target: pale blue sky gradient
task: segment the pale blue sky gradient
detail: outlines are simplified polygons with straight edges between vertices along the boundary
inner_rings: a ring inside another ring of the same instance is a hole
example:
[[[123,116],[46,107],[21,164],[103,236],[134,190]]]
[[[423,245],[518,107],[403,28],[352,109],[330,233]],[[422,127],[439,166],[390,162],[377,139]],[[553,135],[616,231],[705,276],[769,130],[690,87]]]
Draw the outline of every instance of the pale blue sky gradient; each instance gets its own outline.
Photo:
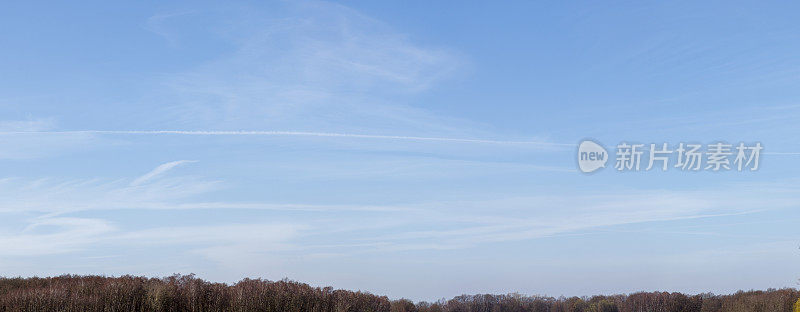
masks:
[[[467,293],[518,293],[572,296],[654,290],[726,293],[741,289],[796,286],[800,271],[800,165],[800,152],[800,26],[795,3],[760,6],[754,2],[592,3],[470,3],[415,1],[275,2],[140,2],[125,4],[100,1],[75,3],[6,3],[0,11],[0,228],[0,275],[108,274],[165,275],[188,272],[213,281],[233,282],[245,277],[280,278],[426,301]],[[585,137],[612,147],[620,142],[761,142],[765,149],[758,172],[615,172],[612,167],[588,176],[576,170],[575,147]],[[191,133],[146,133],[177,130]]]

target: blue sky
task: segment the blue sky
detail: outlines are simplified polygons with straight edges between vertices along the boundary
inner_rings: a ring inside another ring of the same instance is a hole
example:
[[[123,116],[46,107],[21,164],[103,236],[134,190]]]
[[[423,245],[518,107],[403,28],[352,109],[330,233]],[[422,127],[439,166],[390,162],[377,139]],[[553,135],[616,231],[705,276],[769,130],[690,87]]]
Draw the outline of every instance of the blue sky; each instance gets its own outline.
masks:
[[[274,2],[142,2],[123,4],[97,1],[77,3],[10,3],[0,13],[0,143],[0,269],[2,275],[129,274],[156,276],[192,272],[203,278],[230,283],[245,277],[282,278],[425,301],[467,293],[521,293],[571,296],[654,290],[725,293],[741,289],[795,286],[800,274],[798,183],[800,96],[800,25],[793,14],[799,7],[788,3],[762,7],[749,2],[591,3],[536,3],[524,1],[495,4],[416,1]],[[610,167],[588,176],[577,171],[575,149],[583,138],[592,138],[611,149],[620,142],[661,143],[761,142],[765,149],[757,172],[616,172]]]

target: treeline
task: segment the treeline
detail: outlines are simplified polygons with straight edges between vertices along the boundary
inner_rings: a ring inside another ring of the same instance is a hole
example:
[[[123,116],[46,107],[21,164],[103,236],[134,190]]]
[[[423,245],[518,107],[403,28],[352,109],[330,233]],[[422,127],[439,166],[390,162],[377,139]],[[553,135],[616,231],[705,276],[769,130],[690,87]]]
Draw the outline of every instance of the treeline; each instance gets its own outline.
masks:
[[[84,276],[67,275],[47,278],[0,278],[0,311],[177,311],[355,311],[391,311],[391,303],[388,298],[367,293],[314,287],[301,283],[286,280],[275,282],[261,280],[245,279],[231,286],[225,284],[208,282],[190,275],[177,275],[161,279],[127,276],[118,277]]]
[[[531,296],[524,296],[516,294],[502,295],[464,295],[434,303],[419,303],[415,305],[405,299],[392,302],[392,312],[435,312],[443,311],[452,312],[503,312],[507,311],[544,312],[785,312],[800,311],[800,293],[795,289],[772,290],[741,292],[731,295],[721,295],[705,294],[690,296],[679,293],[657,292],[643,292],[626,295],[560,298]]]
[[[288,280],[274,282],[257,279],[245,279],[233,285],[208,282],[190,275],[177,275],[165,278],[80,276],[66,275],[52,278],[0,278],[0,311],[264,311],[343,312],[347,311],[404,312],[591,312],[765,312],[793,312],[800,293],[794,289],[740,292],[730,295],[705,294],[689,296],[678,293],[656,292],[625,295],[561,298],[517,295],[465,295],[432,303],[425,302],[415,303],[405,299],[391,301],[386,297],[367,293],[316,287]]]

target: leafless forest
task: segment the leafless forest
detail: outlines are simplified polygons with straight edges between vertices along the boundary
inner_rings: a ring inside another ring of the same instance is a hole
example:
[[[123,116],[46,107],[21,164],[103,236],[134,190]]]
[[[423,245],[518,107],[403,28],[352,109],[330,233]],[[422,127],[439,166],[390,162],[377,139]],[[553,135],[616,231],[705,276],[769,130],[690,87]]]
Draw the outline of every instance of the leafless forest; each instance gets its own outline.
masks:
[[[555,312],[582,311],[602,312],[613,311],[635,312],[640,311],[665,312],[698,311],[759,311],[763,312],[800,311],[800,307],[794,308],[800,294],[796,289],[739,292],[731,295],[686,295],[678,293],[656,292],[625,295],[560,298],[511,294],[505,295],[465,295],[433,302],[414,302],[407,300],[391,300],[386,297],[367,293],[316,287],[293,281],[272,281],[245,279],[233,285],[208,282],[190,275],[177,275],[165,278],[80,276],[67,275],[50,278],[0,278],[0,311],[309,311],[330,312],[351,311],[422,312],[427,311],[474,312],[529,311]]]

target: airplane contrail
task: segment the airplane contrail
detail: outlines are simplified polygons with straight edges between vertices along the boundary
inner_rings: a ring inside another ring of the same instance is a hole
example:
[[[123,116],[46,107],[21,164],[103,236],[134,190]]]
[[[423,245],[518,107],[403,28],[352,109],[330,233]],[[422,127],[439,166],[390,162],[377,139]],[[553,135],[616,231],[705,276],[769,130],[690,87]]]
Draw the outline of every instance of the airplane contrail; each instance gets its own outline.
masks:
[[[221,136],[240,135],[263,136],[302,136],[325,137],[357,138],[374,139],[389,139],[398,140],[421,141],[458,142],[465,143],[504,144],[551,146],[574,146],[574,144],[558,143],[539,141],[527,141],[499,140],[464,138],[432,137],[385,135],[362,134],[344,133],[318,132],[282,131],[207,131],[185,130],[69,130],[65,131],[0,131],[0,135],[44,134],[108,134],[131,135],[204,135]]]
[[[234,131],[178,130],[66,130],[64,131],[0,131],[0,135],[46,134],[107,134],[130,135],[188,135],[199,136],[203,135],[218,136],[243,135],[256,136],[300,136],[323,137],[357,138],[374,139],[387,139],[417,141],[432,141],[466,143],[499,144],[522,145],[531,145],[557,147],[574,147],[576,144],[538,141],[498,140],[466,138],[432,137],[364,134],[325,132],[281,131],[254,131],[238,130]],[[799,156],[800,152],[763,152],[762,154],[768,155],[787,156]]]

